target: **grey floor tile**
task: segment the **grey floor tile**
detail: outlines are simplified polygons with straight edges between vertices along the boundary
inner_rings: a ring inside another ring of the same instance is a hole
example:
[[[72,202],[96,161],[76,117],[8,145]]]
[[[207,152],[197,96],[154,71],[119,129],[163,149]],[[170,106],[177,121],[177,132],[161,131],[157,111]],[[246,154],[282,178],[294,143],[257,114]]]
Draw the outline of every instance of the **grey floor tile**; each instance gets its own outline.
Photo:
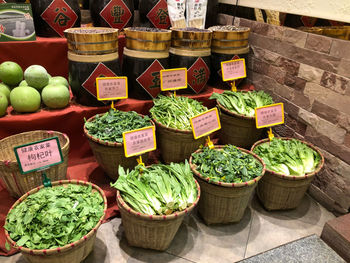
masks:
[[[249,257],[268,250],[274,248],[278,246],[298,239],[309,235],[314,234],[320,235],[322,231],[322,227],[318,225],[306,223],[297,219],[291,218],[284,216],[280,216],[276,217],[264,214],[265,213],[259,213],[259,211],[254,211],[253,214],[251,229],[245,255],[245,257]]]
[[[301,221],[306,223],[318,225],[323,227],[326,222],[336,217],[313,199],[313,198],[306,194],[302,200],[301,204],[295,209],[283,211],[266,211],[262,206],[256,194],[252,200],[251,205],[252,208],[260,213],[267,215],[271,217],[280,218],[287,217],[297,219]]]
[[[244,258],[244,254],[249,232],[251,217],[251,211],[248,207],[244,216],[240,223],[216,226],[206,226],[198,216],[196,211],[186,218],[179,230],[167,252],[195,262],[205,263],[206,262],[218,262],[223,263],[236,261]]]

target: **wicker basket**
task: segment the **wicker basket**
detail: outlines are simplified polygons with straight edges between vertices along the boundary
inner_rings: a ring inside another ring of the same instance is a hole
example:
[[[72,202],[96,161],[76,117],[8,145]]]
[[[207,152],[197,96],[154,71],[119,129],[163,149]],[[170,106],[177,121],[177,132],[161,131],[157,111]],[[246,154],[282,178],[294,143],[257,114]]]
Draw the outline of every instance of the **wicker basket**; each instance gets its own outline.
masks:
[[[217,101],[218,108],[220,109],[220,113],[221,129],[219,132],[219,140],[222,145],[231,144],[240,147],[248,149],[258,140],[261,139],[264,129],[256,129],[255,117],[249,117],[239,114],[230,111],[223,106]]]
[[[247,207],[251,196],[258,182],[263,176],[265,172],[265,165],[262,160],[258,156],[251,152],[241,148],[237,148],[240,150],[255,157],[263,166],[262,173],[253,180],[243,183],[209,182],[209,178],[205,178],[196,170],[196,166],[192,162],[192,156],[190,159],[190,165],[193,172],[198,179],[201,188],[202,194],[198,207],[199,212],[206,224],[219,224],[239,222],[242,218]],[[215,146],[215,149],[221,150],[224,146]],[[201,152],[203,149],[199,149],[195,153]]]
[[[95,137],[89,134],[84,124],[84,132],[88,139],[89,144],[98,163],[105,172],[111,179],[116,180],[118,177],[118,168],[120,164],[126,169],[130,169],[134,168],[137,164],[137,157],[128,157],[130,158],[125,157],[124,148],[122,143],[114,142],[102,141]],[[143,154],[142,158],[145,163],[148,159],[148,154]],[[87,120],[87,122],[92,121],[96,116],[94,116]],[[103,115],[102,113],[98,115]]]
[[[157,138],[158,146],[161,151],[161,157],[165,163],[177,162],[181,162],[190,157],[192,153],[198,149],[200,145],[205,145],[205,137],[200,138],[196,140],[194,139],[193,134],[191,130],[180,130],[164,126],[164,125],[154,120],[153,120],[156,125],[157,129]]]
[[[196,201],[189,207],[183,211],[174,213],[169,215],[148,215],[137,212],[127,205],[122,198],[119,191],[117,191],[117,203],[120,210],[123,225],[127,241],[132,246],[164,251],[168,248],[174,237],[186,214],[188,214],[196,205],[200,197],[200,189],[198,183],[196,182],[198,193]]]
[[[318,166],[314,172],[307,174],[303,176],[293,176],[281,174],[267,169],[263,178],[258,185],[257,190],[257,194],[264,206],[268,210],[282,210],[293,209],[297,207],[300,203],[311,182],[316,174],[321,170],[324,164],[324,158],[318,148],[311,144],[303,141],[302,142],[320,154],[321,160]],[[253,151],[255,147],[261,144],[269,141],[269,139],[264,139],[257,142],[253,145],[251,150]],[[280,138],[278,139],[289,140],[293,138]]]
[[[60,132],[52,131],[39,130],[37,131],[33,131],[21,133],[7,137],[1,140],[0,141],[0,176],[11,196],[17,198],[32,189],[42,184],[42,179],[41,174],[37,172],[33,172],[26,174],[21,174],[15,155],[13,148],[17,146],[57,136],[59,140],[64,161],[63,163],[49,168],[46,172],[47,177],[52,181],[54,181],[66,179],[67,168],[69,147],[70,142],[68,136]]]
[[[89,254],[92,250],[94,245],[97,230],[101,224],[104,218],[107,207],[107,202],[106,197],[103,191],[99,187],[94,184],[88,182],[76,180],[65,180],[61,181],[57,181],[52,183],[53,187],[61,185],[74,184],[79,184],[88,186],[92,185],[93,191],[98,191],[104,199],[104,213],[97,224],[89,233],[79,240],[61,247],[53,249],[33,250],[23,247],[19,247],[10,237],[7,231],[5,229],[5,234],[12,247],[20,249],[19,250],[27,261],[33,263],[78,263],[84,260]],[[27,193],[17,200],[11,208],[10,211],[17,205],[26,199],[28,196],[37,192],[45,186],[41,186],[36,188]]]

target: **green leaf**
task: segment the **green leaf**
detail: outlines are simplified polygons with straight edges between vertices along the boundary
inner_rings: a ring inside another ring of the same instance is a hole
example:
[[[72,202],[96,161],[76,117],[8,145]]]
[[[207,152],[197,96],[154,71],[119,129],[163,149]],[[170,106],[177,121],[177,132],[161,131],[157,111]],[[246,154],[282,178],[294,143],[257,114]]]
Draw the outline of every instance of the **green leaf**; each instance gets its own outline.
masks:
[[[11,247],[9,243],[8,242],[7,240],[5,243],[5,247],[7,251],[10,251],[11,249]]]

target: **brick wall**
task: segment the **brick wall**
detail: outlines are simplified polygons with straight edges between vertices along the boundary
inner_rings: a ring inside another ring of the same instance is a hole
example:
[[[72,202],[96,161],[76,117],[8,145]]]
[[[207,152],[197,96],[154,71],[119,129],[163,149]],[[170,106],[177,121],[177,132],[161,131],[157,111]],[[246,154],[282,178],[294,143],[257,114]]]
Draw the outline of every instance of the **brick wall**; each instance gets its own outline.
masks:
[[[285,27],[275,26],[244,19],[236,18],[234,25],[251,27],[250,42],[251,50],[248,65],[248,78],[258,90],[265,90],[273,96],[276,102],[283,102],[286,110],[286,120],[284,125],[275,128],[276,133],[282,136],[293,136],[311,142],[320,148],[324,154],[326,161],[325,169],[315,178],[309,191],[312,195],[330,210],[339,213],[348,213],[350,206],[350,41],[340,40],[304,32]],[[232,17],[226,16],[221,16],[219,21],[223,24],[232,24]]]

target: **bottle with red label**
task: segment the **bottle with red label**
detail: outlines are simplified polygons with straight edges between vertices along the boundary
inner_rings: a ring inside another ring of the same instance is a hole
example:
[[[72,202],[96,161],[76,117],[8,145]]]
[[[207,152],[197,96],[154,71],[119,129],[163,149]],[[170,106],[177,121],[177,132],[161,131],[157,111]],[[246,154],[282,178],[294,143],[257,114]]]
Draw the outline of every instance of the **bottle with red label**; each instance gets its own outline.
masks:
[[[170,22],[168,11],[167,2],[166,0],[139,0],[139,9],[141,26],[148,27],[153,27],[161,29],[169,29],[171,25]]]
[[[115,28],[120,30],[124,28],[124,27],[128,27],[132,26],[134,18],[134,0],[94,0],[90,2],[90,8],[91,16],[93,23],[94,27],[108,27]]]
[[[36,35],[44,37],[64,37],[64,30],[73,27],[80,27],[81,19],[81,15],[78,0],[31,0],[31,2],[34,20]]]

